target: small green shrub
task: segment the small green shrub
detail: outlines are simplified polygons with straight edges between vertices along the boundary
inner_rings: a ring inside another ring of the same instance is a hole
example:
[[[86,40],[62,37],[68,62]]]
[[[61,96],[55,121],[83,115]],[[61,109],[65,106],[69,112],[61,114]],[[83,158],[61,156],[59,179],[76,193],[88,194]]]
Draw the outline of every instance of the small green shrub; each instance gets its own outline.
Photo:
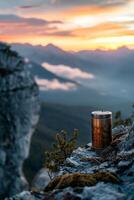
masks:
[[[123,119],[121,111],[118,111],[115,113],[113,127],[115,127],[121,125],[127,126],[131,126],[133,121],[134,121],[134,111],[132,111],[132,114],[127,118]],[[133,110],[134,108],[134,103],[132,106]]]
[[[63,164],[67,157],[69,157],[73,151],[76,147],[78,135],[78,130],[74,130],[74,131],[71,138],[66,137],[68,136],[67,131],[63,130],[61,132],[56,134],[56,142],[53,146],[50,152],[45,152],[45,167],[48,168],[48,172],[51,179],[52,175],[52,173],[58,171],[60,166]]]

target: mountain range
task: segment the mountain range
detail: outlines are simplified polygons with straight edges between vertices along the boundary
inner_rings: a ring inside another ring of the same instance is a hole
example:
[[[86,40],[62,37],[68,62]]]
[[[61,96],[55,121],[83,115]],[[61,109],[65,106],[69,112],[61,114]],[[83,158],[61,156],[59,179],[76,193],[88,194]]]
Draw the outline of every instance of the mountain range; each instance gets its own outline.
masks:
[[[133,88],[133,76],[134,70],[133,66],[134,60],[134,50],[123,47],[116,50],[111,50],[107,51],[101,50],[85,50],[77,52],[71,52],[63,50],[57,47],[52,44],[48,44],[47,46],[42,46],[40,45],[34,46],[30,44],[13,44],[12,48],[18,52],[24,57],[28,59],[32,63],[30,69],[35,76],[39,85],[41,90],[40,94],[43,101],[48,101],[54,103],[66,104],[71,105],[86,105],[95,106],[99,108],[110,109],[117,110],[123,108],[124,110],[133,103],[133,97],[134,93]]]

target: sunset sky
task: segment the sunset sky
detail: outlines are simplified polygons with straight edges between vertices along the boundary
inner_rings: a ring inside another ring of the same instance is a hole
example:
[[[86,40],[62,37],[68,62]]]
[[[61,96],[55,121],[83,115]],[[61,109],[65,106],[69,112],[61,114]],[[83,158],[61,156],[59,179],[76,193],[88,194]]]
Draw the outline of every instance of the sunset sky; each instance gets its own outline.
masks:
[[[85,49],[115,49],[122,46],[126,46],[130,48],[134,48],[134,0],[22,0],[0,0],[0,41],[3,41],[11,43],[30,43],[34,45],[40,44],[45,45],[49,43],[52,43],[66,50],[76,50],[74,51]]]

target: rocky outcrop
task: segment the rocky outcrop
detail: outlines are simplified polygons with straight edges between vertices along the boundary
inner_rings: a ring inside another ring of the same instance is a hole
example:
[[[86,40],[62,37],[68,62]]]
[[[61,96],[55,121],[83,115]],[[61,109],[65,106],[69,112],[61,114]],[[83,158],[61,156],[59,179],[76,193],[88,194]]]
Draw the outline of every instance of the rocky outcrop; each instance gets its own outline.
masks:
[[[15,52],[10,50],[9,46],[3,43],[0,43],[0,199],[4,199],[4,197],[11,196],[22,191],[28,187],[27,183],[23,175],[22,168],[24,160],[28,157],[29,152],[30,142],[33,130],[37,122],[38,118],[39,105],[38,94],[38,88],[33,78],[29,72],[26,64],[22,58]]]
[[[44,190],[39,190],[35,188],[34,191],[28,193],[24,192],[9,200],[16,200],[21,197],[22,200],[27,200],[27,196],[31,200],[68,200],[72,199],[83,200],[89,199],[94,200],[102,199],[100,200],[133,200],[134,198],[134,141],[134,123],[131,127],[127,127],[121,126],[113,130],[113,140],[112,144],[102,151],[97,152],[93,151],[90,143],[83,148],[80,147],[73,152],[71,156],[65,162],[63,166],[62,165],[59,172],[56,176],[47,186],[44,178]],[[39,177],[43,181],[43,176],[41,176],[41,171],[44,176],[44,174],[43,170],[41,170],[38,179],[37,179],[40,184]],[[41,183],[41,187],[43,187],[42,182]]]

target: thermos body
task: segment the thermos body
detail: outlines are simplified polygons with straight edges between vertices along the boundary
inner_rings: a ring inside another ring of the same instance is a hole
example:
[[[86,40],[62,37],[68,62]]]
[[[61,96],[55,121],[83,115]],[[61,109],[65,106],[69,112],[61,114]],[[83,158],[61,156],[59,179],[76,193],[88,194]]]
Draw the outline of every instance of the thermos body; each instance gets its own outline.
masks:
[[[110,145],[110,144],[112,141],[112,113],[108,111],[95,111],[91,113],[91,120],[92,136],[92,148],[97,149],[103,149]]]

